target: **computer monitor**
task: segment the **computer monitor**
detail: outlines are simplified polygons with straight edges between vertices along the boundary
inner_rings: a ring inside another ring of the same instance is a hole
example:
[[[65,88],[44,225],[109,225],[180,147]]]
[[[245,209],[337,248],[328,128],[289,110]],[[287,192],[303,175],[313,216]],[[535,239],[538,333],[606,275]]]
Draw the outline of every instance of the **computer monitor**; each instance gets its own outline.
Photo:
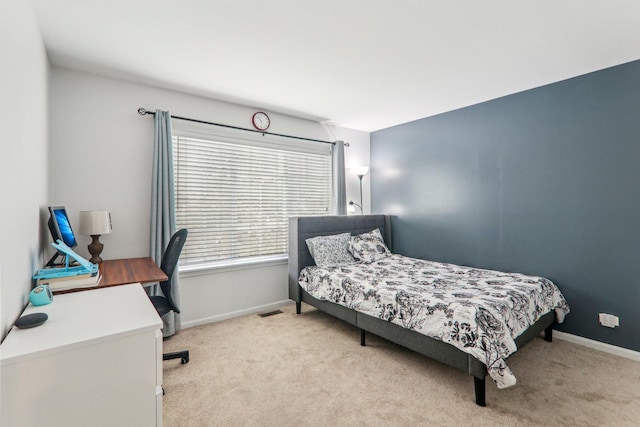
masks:
[[[53,241],[62,240],[68,247],[73,248],[77,246],[77,242],[68,216],[65,207],[61,206],[56,207],[49,207],[50,217],[48,223],[48,225]],[[48,261],[47,266],[53,266],[57,257],[62,254],[57,251],[55,255]]]

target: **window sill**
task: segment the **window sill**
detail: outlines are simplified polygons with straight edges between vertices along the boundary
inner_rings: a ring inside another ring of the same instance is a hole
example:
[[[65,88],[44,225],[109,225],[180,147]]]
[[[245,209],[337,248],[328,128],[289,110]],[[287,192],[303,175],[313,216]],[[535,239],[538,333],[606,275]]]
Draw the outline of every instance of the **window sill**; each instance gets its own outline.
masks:
[[[277,265],[285,265],[288,261],[288,256],[283,256],[261,257],[241,260],[214,262],[203,264],[179,267],[179,271],[180,277],[188,277],[224,273],[234,271],[251,269],[256,268],[262,268]]]

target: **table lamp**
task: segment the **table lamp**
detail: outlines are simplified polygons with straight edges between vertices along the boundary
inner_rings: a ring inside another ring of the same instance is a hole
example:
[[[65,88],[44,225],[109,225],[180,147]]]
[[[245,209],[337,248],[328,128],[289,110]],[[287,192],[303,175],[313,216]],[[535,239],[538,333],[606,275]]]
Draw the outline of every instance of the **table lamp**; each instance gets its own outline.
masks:
[[[92,242],[88,245],[88,249],[92,257],[89,261],[93,263],[99,263],[103,261],[100,255],[104,246],[99,240],[100,235],[112,233],[111,217],[109,211],[103,210],[96,210],[94,211],[80,211],[79,222],[79,233],[83,235],[90,235],[92,238]]]

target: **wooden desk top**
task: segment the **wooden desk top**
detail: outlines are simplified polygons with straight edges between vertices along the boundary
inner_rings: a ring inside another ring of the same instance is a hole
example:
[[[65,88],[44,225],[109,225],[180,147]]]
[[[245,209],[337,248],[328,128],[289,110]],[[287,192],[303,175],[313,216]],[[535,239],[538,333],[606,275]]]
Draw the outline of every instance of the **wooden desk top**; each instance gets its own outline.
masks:
[[[108,260],[99,263],[99,270],[102,277],[98,285],[93,287],[87,287],[62,291],[55,291],[54,294],[60,294],[116,286],[132,283],[151,283],[164,281],[168,279],[166,275],[155,263],[150,257],[135,258]]]
[[[102,277],[100,287],[115,286],[130,283],[147,283],[164,281],[168,279],[166,275],[155,263],[150,257],[142,257],[140,258],[135,258],[111,260],[106,260],[99,264]]]

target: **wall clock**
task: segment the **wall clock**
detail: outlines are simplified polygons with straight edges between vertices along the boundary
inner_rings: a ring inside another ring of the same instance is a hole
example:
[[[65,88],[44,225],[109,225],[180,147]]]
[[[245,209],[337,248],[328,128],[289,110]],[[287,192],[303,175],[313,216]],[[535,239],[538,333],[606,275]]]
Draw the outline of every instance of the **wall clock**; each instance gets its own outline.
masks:
[[[266,113],[262,112],[257,112],[253,115],[252,120],[253,126],[257,129],[263,131],[267,129],[270,125],[270,119],[268,115]]]

